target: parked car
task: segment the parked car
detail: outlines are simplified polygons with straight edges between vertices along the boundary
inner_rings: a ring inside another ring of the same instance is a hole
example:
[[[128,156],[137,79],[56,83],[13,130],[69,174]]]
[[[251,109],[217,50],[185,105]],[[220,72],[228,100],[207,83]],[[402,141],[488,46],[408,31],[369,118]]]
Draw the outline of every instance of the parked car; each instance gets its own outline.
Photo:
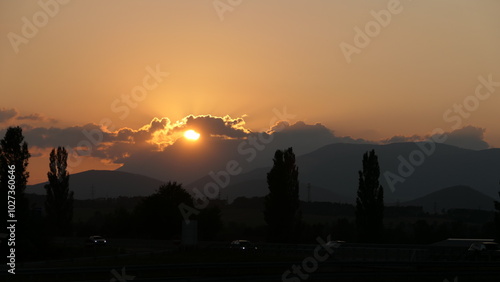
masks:
[[[258,247],[254,245],[254,244],[247,240],[235,240],[231,242],[230,247],[231,249],[242,250],[257,250],[258,248]]]
[[[468,249],[466,254],[466,258],[473,259],[479,259],[484,260],[482,259],[493,260],[500,260],[500,247],[498,243],[494,242],[488,242],[476,242],[472,243]]]
[[[326,244],[326,246],[329,246],[333,248],[337,248],[341,247],[341,245],[345,243],[345,241],[341,241],[337,240],[338,241],[328,241]]]
[[[86,241],[86,246],[104,246],[107,244],[107,240],[104,237],[96,235],[92,235],[94,236],[90,236]]]

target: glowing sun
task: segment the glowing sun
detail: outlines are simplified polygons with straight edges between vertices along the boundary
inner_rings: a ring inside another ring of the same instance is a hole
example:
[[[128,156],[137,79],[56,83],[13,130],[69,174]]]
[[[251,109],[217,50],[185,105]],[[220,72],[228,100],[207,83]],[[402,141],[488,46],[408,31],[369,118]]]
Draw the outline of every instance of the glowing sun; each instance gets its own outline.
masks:
[[[195,140],[199,139],[200,135],[200,134],[193,130],[188,130],[184,133],[184,137],[187,139],[191,140]]]

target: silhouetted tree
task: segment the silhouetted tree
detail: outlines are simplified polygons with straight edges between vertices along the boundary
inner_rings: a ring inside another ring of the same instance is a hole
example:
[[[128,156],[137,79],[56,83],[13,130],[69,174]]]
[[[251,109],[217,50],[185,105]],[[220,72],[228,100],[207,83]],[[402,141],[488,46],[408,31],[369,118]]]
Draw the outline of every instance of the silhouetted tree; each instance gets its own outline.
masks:
[[[362,162],[363,166],[363,170],[359,172],[359,185],[357,193],[356,208],[356,222],[359,240],[362,242],[379,242],[382,240],[383,228],[383,215],[384,211],[383,188],[379,183],[379,179],[380,171],[378,162],[378,158],[374,150],[364,153]]]
[[[8,181],[15,180],[15,186],[16,212],[17,216],[22,216],[22,213],[27,214],[28,212],[28,203],[24,194],[28,178],[29,178],[29,172],[27,171],[28,161],[31,155],[28,150],[28,144],[24,141],[24,137],[22,134],[22,129],[19,127],[9,127],[4,137],[0,142],[0,184],[1,190],[4,194],[6,200],[9,186]]]
[[[268,226],[268,240],[271,242],[288,242],[299,237],[297,233],[300,225],[301,215],[299,208],[299,192],[298,169],[295,163],[295,155],[291,147],[283,151],[277,149],[273,160],[274,164],[267,176],[267,181],[269,190],[269,194],[265,198],[265,208],[264,212],[265,220]]]
[[[176,236],[180,236],[181,232],[183,218],[179,206],[182,203],[189,206],[193,206],[193,199],[189,193],[183,189],[181,184],[176,182],[168,182],[168,183],[160,186],[157,192],[147,197],[140,203],[136,206],[135,211],[136,218],[138,221],[138,226],[142,236],[167,239]]]
[[[500,202],[496,201],[494,201],[495,213],[495,241],[500,243]],[[500,193],[499,191],[499,195],[500,197]]]
[[[24,140],[21,127],[9,127],[6,132],[4,137],[0,142],[0,189],[2,192],[4,204],[1,206],[5,207],[2,212],[10,219],[16,219],[15,227],[16,241],[19,245],[17,254],[16,261],[21,261],[19,253],[24,254],[23,248],[29,238],[30,233],[29,229],[29,204],[25,194],[26,185],[29,175],[27,168],[30,155],[28,149],[28,145]],[[6,229],[7,220],[3,217],[0,233],[9,233]],[[7,213],[7,201],[10,200],[11,206],[16,206],[14,211]],[[4,248],[7,248],[6,240],[2,239],[1,249],[2,253],[7,253]],[[5,260],[5,255],[1,260]]]
[[[71,232],[71,223],[73,215],[73,191],[69,191],[69,173],[66,171],[68,154],[64,147],[58,147],[56,151],[55,147],[51,152],[49,160],[48,184],[45,185],[46,197],[45,207],[48,219],[54,233],[58,235],[69,235]]]

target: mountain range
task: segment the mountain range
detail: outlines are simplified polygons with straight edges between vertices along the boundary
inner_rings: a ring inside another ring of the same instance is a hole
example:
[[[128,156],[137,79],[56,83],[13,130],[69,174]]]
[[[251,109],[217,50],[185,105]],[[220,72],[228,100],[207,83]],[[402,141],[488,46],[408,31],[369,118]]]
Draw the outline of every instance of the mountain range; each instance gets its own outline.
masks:
[[[490,197],[497,197],[500,189],[498,182],[500,178],[500,149],[490,149],[478,151],[458,148],[453,146],[433,143],[435,147],[432,153],[427,155],[421,150],[422,146],[430,146],[425,143],[400,143],[384,145],[364,144],[345,144],[341,143],[328,145],[307,154],[297,156],[296,163],[299,168],[299,176],[302,194],[307,193],[307,184],[311,185],[311,200],[321,199],[330,201],[349,202],[355,202],[358,184],[358,172],[362,167],[362,158],[364,153],[373,149],[378,156],[380,168],[380,182],[384,189],[386,202],[409,201],[444,188],[459,185],[469,186]],[[220,187],[227,183],[227,187],[220,189],[223,197],[235,198],[240,195],[251,196],[259,196],[266,193],[266,175],[272,166],[268,166],[233,176],[223,170],[211,173],[185,186],[189,191],[197,187],[201,192],[208,183],[216,184]],[[420,161],[414,156],[424,156]]]
[[[386,203],[402,202],[418,204],[415,200],[448,187],[463,186],[473,187],[473,191],[480,193],[483,197],[474,197],[478,203],[472,202],[467,193],[459,193],[454,197],[459,197],[465,202],[469,201],[470,207],[487,207],[487,203],[498,197],[500,173],[500,149],[470,150],[437,143],[398,143],[385,145],[336,143],[327,145],[308,153],[297,156],[296,163],[299,169],[300,193],[301,200],[342,202],[351,203],[355,201],[358,182],[358,172],[362,167],[362,158],[364,153],[373,149],[378,156],[380,167],[380,180],[385,192]],[[219,170],[210,169],[208,160],[205,160],[203,166],[206,172],[205,176],[183,184],[186,189],[192,193],[195,188],[202,192],[206,185],[219,187],[219,196],[230,201],[241,196],[250,197],[263,196],[267,194],[266,174],[271,169],[273,153],[267,157],[269,166],[264,166],[247,171],[243,169],[244,164],[236,159],[225,159],[225,165]],[[131,173],[120,171],[88,171],[72,175],[69,180],[76,199],[86,199],[94,197],[143,196],[152,194],[165,180],[160,180],[137,173]],[[44,194],[43,183],[28,187],[28,193]],[[216,163],[224,163],[220,155]],[[433,197],[445,199],[443,195],[438,194]],[[190,166],[179,166],[188,171]],[[431,145],[436,146],[430,151]],[[432,199],[424,202],[436,201]]]
[[[136,174],[116,171],[94,170],[90,170],[71,175],[69,180],[70,188],[74,193],[74,198],[77,199],[112,198],[123,196],[129,197],[138,196],[148,196],[154,193],[164,182],[148,177]],[[44,187],[47,182],[32,185],[28,185],[26,189],[26,193],[30,193],[42,195],[46,194]]]
[[[476,209],[493,210],[494,205],[493,203],[494,199],[479,192],[468,186],[454,186],[452,187],[448,187],[411,201],[406,202],[399,204],[402,206],[421,206],[425,212],[433,212],[440,211],[444,209],[446,210],[455,208],[468,209]]]

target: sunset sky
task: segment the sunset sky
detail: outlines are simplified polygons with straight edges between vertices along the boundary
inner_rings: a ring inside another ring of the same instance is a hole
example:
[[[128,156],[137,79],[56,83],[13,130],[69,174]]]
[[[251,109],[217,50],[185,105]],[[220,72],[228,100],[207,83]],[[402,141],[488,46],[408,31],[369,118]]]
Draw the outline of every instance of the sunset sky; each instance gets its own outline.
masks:
[[[30,184],[45,180],[48,150],[53,146],[78,144],[78,140],[69,140],[71,132],[94,129],[109,133],[106,146],[99,147],[107,152],[80,166],[76,171],[91,169],[116,169],[130,151],[109,144],[140,137],[123,137],[116,132],[140,132],[141,127],[150,133],[147,138],[160,138],[167,147],[174,128],[186,129],[189,114],[200,131],[222,125],[235,131],[210,134],[243,139],[249,132],[268,131],[276,120],[276,111],[286,109],[292,123],[302,121],[308,125],[320,124],[337,135],[378,142],[397,136],[410,140],[430,135],[436,127],[451,132],[469,126],[462,134],[488,143],[484,147],[500,147],[499,119],[500,115],[500,2],[495,0],[388,1],[220,0],[77,1],[42,0],[38,1],[0,1],[0,134],[9,126],[22,125],[32,149]],[[163,137],[152,131],[153,126],[170,127]],[[345,46],[357,51],[347,55]],[[98,127],[105,120],[108,128]],[[211,115],[204,119],[195,119],[201,115]]]

